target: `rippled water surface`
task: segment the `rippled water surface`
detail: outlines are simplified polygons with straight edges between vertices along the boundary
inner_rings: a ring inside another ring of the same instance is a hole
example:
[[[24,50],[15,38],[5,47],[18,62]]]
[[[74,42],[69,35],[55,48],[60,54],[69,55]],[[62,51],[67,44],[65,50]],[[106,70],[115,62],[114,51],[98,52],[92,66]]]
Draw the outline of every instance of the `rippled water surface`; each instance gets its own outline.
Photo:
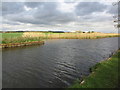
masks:
[[[94,65],[98,62],[107,58],[118,49],[118,38],[105,38],[103,39],[95,39],[91,40],[85,39],[87,40],[71,39],[49,40],[46,41],[44,45],[40,46],[31,46],[27,47],[3,49],[2,51],[3,65],[3,88],[7,87],[8,88],[34,88],[38,88],[42,87],[43,88],[52,87],[56,88],[57,87],[67,87],[71,85],[76,79],[89,74],[89,68]]]

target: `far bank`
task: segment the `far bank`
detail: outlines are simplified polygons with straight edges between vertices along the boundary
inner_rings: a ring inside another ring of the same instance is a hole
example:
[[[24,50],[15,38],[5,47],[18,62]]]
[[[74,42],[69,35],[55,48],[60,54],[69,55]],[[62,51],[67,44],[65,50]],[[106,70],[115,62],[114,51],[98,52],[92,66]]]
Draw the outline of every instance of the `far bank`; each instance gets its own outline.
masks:
[[[58,33],[44,32],[45,33],[41,32],[19,32],[15,33],[16,32],[12,33],[1,33],[0,36],[1,34],[1,38],[0,38],[2,42],[1,42],[0,46],[2,46],[2,48],[14,47],[23,46],[29,46],[27,45],[31,46],[29,45],[43,44],[44,40],[51,39],[97,39],[102,38],[115,37],[119,37],[120,35],[120,34],[114,33],[96,33],[98,32],[90,33]]]

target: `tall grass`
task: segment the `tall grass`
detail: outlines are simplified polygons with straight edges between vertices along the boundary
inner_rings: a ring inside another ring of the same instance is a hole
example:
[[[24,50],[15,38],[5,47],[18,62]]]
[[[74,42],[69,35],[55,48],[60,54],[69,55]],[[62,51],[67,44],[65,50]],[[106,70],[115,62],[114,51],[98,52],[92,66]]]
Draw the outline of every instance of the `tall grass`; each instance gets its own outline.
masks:
[[[1,33],[1,40],[2,44],[13,43],[19,43],[26,42],[37,41],[41,41],[41,38],[39,37],[22,37],[23,33],[19,32],[21,33]]]
[[[93,39],[100,38],[111,37],[115,37],[120,36],[120,33],[119,35],[117,34],[111,33],[105,34],[107,33],[41,33],[29,32],[25,32],[25,34],[24,32],[22,36],[25,37],[39,37],[45,39],[45,38],[48,39]]]
[[[17,43],[28,42],[37,41],[41,41],[41,38],[39,37],[15,37],[13,38],[3,38],[2,41],[3,44],[12,43]]]
[[[2,33],[0,33],[0,45],[2,42]]]
[[[36,41],[40,41],[46,39],[93,39],[100,38],[109,37],[113,37],[120,36],[120,35],[116,34],[113,34],[109,33],[111,34],[99,33],[46,33],[32,32],[25,32],[23,33],[2,33],[2,42],[3,44],[12,43],[16,43],[27,42]]]

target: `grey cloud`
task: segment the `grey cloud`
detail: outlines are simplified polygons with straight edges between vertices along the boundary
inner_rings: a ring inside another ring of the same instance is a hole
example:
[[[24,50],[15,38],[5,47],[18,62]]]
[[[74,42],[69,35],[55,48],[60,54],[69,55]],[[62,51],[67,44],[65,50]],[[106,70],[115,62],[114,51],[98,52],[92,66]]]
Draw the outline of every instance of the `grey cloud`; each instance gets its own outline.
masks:
[[[72,22],[70,21],[75,21],[75,14],[66,12],[63,12],[57,9],[57,8],[59,4],[54,2],[45,2],[47,3],[43,3],[42,6],[40,5],[36,8],[38,9],[31,9],[33,10],[23,12],[19,14],[11,15],[12,16],[8,15],[7,14],[6,18],[12,21],[20,22],[25,23],[36,24],[38,25],[42,24],[49,25],[62,24]]]
[[[118,8],[110,8],[110,10],[106,12],[112,14],[117,14],[118,12]]]
[[[23,3],[21,2],[3,2],[2,5],[2,13],[3,15],[10,14],[17,14],[24,11]]]
[[[114,14],[120,14],[120,3],[118,3],[118,5],[113,6],[109,6],[107,13]]]
[[[106,8],[106,6],[102,4],[95,2],[82,2],[77,5],[75,11],[71,12],[64,12],[59,10],[58,7],[60,4],[56,2],[47,2],[41,3],[43,2],[37,3],[39,2],[33,3],[35,2],[31,2],[27,3],[18,3],[8,4],[8,6],[6,4],[6,7],[10,7],[11,8],[5,9],[7,8],[3,8],[6,13],[10,13],[3,16],[8,20],[12,22],[4,22],[11,25],[12,23],[14,26],[15,22],[17,24],[22,23],[26,23],[24,24],[28,23],[34,25],[36,25],[40,27],[48,26],[52,25],[57,26],[57,24],[61,24],[64,25],[70,22],[78,22],[76,23],[83,22],[90,22],[92,23],[98,21],[110,20],[110,17],[106,17],[102,16],[99,17],[91,14],[94,12],[101,12],[105,10]],[[28,11],[23,10],[24,6],[24,5],[28,6],[26,7],[33,8]],[[77,20],[77,16],[80,16],[80,19]],[[10,6],[10,5],[14,5],[11,7]]]
[[[98,22],[109,22],[107,21],[113,22],[113,16],[111,15],[105,15],[100,13],[98,14],[94,14],[81,16],[80,17],[77,21],[78,22],[82,22],[80,23],[87,22],[93,23]]]
[[[64,3],[76,3],[78,1],[76,0],[64,0]]]
[[[21,23],[12,21],[4,20],[3,19],[2,24],[3,24],[16,25],[21,25],[19,24]]]
[[[34,8],[44,4],[44,2],[25,2],[25,4],[27,7]]]
[[[24,12],[25,13],[21,13],[17,15],[16,14],[14,15],[7,15],[5,18],[8,20],[17,22],[26,23],[30,23],[34,22],[34,20],[33,16],[28,14],[28,15]]]
[[[98,2],[81,2],[76,6],[76,10],[75,10],[77,15],[82,16],[82,15],[86,15],[90,14],[94,12],[101,12],[105,10],[107,6]]]
[[[54,23],[65,23],[75,20],[75,17],[73,13],[63,12],[58,10],[57,8],[58,4],[56,3],[48,3],[44,4],[44,6],[42,8],[38,8],[38,10],[35,14],[35,18],[39,19],[39,20],[48,23],[46,22],[51,23],[49,22]]]

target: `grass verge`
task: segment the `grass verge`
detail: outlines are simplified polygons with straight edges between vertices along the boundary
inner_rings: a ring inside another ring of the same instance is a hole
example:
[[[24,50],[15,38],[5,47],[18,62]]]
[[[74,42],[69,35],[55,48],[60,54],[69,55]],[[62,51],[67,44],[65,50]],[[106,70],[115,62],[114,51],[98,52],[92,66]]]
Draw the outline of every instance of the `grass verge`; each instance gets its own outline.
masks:
[[[16,43],[30,42],[36,41],[40,41],[44,40],[39,37],[22,37],[23,33],[19,32],[20,33],[2,33],[1,36],[2,34],[1,39],[2,37],[1,43],[3,44]]]
[[[12,38],[3,38],[2,40],[2,44],[15,43],[30,42],[37,41],[42,41],[42,39],[38,37],[13,37],[15,38],[10,39]]]
[[[17,33],[2,33],[2,38],[15,38],[20,37],[24,34],[21,32]]]
[[[92,72],[89,76],[84,79],[81,83],[78,81],[73,85],[69,88],[113,88],[120,87],[119,85],[120,83],[119,84],[120,79],[117,77],[120,77],[120,73],[118,69],[118,64],[120,56],[120,51],[119,49],[115,55],[114,55],[109,59],[101,62],[97,64],[93,67],[91,68]]]

